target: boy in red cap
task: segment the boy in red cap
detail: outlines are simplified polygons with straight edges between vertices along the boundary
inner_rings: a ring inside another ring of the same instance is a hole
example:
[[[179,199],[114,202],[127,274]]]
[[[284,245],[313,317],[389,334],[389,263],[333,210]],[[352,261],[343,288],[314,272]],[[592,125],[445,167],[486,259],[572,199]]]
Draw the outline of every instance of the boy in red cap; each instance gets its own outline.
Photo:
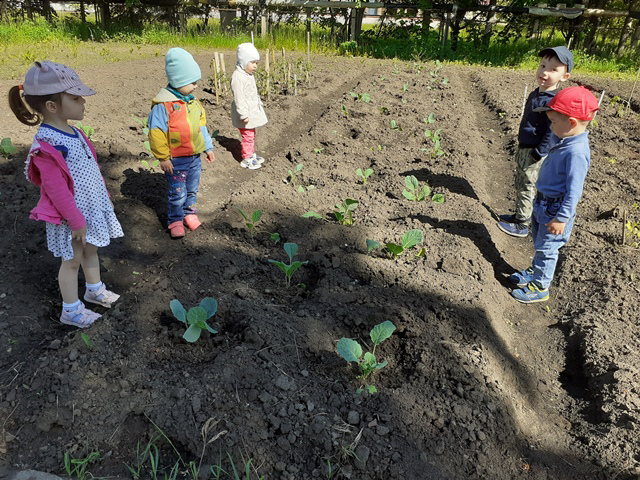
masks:
[[[590,163],[590,152],[587,127],[594,114],[598,109],[598,103],[594,95],[585,88],[576,86],[567,88],[557,93],[547,106],[535,110],[545,111],[551,122],[551,129],[557,142],[549,151],[548,155],[541,167],[536,185],[537,193],[533,204],[532,233],[535,250],[532,267],[509,276],[510,281],[519,287],[511,292],[512,296],[521,303],[532,303],[546,301],[549,297],[548,288],[553,278],[560,248],[567,243],[574,223],[577,205],[582,193],[585,179]]]

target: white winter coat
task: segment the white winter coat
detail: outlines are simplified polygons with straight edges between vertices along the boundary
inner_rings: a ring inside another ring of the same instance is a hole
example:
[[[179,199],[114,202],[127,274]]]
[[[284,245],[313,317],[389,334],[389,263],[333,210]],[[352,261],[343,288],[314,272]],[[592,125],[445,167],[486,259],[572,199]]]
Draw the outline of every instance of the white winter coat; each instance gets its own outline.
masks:
[[[237,128],[246,128],[251,129],[260,127],[266,124],[268,120],[264,111],[263,104],[258,94],[257,87],[254,76],[249,74],[239,66],[236,67],[231,79],[231,86],[234,97],[231,110],[233,126]],[[249,117],[249,122],[245,124],[242,120]]]

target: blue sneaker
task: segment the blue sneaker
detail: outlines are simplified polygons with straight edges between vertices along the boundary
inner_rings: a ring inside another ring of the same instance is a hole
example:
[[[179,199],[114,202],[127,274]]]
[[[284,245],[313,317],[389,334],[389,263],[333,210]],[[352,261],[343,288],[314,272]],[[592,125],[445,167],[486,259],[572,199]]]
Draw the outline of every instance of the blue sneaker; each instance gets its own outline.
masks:
[[[261,165],[263,164],[265,160],[263,157],[259,156],[254,152],[252,155],[253,160],[258,164]]]
[[[501,222],[514,223],[518,223],[517,219],[515,214],[501,214],[500,216],[499,214],[499,219]]]
[[[514,290],[510,293],[515,299],[521,303],[527,304],[547,301],[549,297],[548,289],[542,289],[534,283],[530,283],[521,289]]]
[[[498,222],[497,225],[499,229],[510,236],[523,238],[528,236],[529,230],[529,226],[526,224],[520,223],[502,222]]]
[[[517,287],[522,288],[526,287],[528,284],[532,282],[533,278],[533,269],[534,268],[530,267],[526,269],[515,273],[514,273],[509,276],[509,281],[517,286]]]

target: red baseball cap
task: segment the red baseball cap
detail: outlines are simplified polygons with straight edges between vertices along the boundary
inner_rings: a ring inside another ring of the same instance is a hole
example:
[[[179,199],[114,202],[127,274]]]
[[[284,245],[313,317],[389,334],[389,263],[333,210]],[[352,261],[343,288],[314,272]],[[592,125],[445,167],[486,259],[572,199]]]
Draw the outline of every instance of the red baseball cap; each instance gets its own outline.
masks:
[[[547,106],[537,108],[532,111],[538,112],[552,110],[565,115],[581,120],[591,120],[593,113],[599,109],[597,98],[587,88],[580,86],[573,86],[564,89],[557,93],[551,100]]]

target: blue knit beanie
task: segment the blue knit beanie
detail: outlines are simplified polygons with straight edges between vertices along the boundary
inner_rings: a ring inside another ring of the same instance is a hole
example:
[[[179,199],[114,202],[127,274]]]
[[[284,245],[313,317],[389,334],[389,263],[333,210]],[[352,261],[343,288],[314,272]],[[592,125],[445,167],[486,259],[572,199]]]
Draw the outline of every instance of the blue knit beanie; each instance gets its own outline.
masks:
[[[172,87],[177,88],[196,82],[201,78],[201,71],[198,65],[190,53],[181,48],[171,48],[167,53],[165,59],[165,68],[168,82]]]

